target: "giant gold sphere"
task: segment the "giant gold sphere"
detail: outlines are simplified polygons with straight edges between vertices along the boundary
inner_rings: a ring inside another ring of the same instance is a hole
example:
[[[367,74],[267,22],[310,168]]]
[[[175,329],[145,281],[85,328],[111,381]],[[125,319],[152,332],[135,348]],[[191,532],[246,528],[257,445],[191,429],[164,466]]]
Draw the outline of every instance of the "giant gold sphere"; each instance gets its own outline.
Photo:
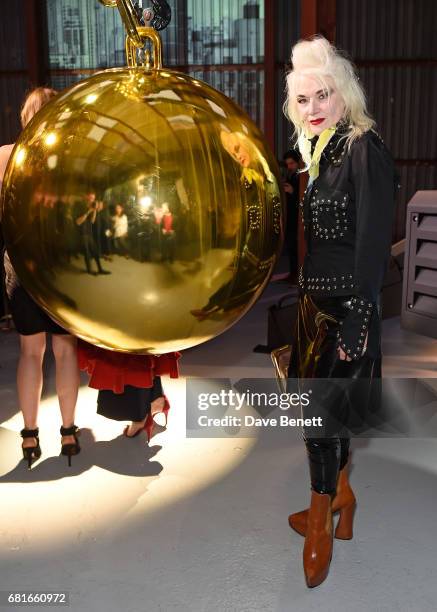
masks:
[[[203,82],[173,71],[140,68],[107,70],[68,89],[43,108],[23,132],[10,159],[3,187],[3,228],[7,250],[21,283],[54,320],[80,338],[102,347],[134,353],[160,353],[192,347],[225,331],[248,310],[263,290],[276,260],[282,234],[282,212],[277,165],[258,128],[235,103]]]

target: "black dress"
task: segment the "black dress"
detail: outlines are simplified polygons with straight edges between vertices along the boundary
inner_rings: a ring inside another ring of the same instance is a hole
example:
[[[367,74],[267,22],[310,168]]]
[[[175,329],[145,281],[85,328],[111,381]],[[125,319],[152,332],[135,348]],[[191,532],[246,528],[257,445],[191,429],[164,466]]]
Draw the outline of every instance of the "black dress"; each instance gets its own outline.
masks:
[[[117,394],[110,390],[99,390],[97,402],[97,414],[113,420],[122,421],[131,420],[129,421],[139,422],[143,421],[151,410],[151,403],[164,395],[160,376],[155,376],[153,382],[153,387],[149,388],[140,388],[128,385],[125,385],[123,393]]]
[[[372,381],[381,376],[380,310],[379,299],[390,251],[397,175],[392,157],[377,134],[372,131],[366,132],[348,149],[344,131],[339,128],[321,156],[319,176],[307,189],[300,205],[307,244],[307,252],[299,277],[300,298],[299,311],[288,374],[290,378],[307,378],[324,379],[323,412],[331,422],[327,428],[325,437],[311,437],[304,431],[310,466],[312,488],[319,493],[331,493],[335,491],[338,471],[347,463],[349,444],[348,436],[340,433],[351,420],[351,412],[356,409],[351,400],[354,396],[353,386],[349,385],[347,394],[339,398],[335,385],[326,384],[326,379],[362,380],[355,397],[371,398]],[[340,345],[352,361],[340,361],[337,350]],[[364,408],[371,408],[364,401]]]
[[[13,268],[8,255],[5,250],[4,255],[5,280],[6,290],[10,311],[15,327],[19,334],[26,336],[43,332],[55,334],[64,335],[69,333],[50,318],[36,303],[21,285],[17,276]]]

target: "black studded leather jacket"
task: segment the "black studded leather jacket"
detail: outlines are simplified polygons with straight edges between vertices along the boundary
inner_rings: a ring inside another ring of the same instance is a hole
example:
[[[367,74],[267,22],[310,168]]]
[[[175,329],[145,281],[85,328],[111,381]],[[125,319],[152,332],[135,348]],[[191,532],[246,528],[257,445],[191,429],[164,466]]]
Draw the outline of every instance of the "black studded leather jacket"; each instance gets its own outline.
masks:
[[[363,355],[367,335],[367,354],[376,358],[380,353],[380,318],[378,312],[379,297],[387,266],[391,243],[397,176],[393,158],[378,135],[372,131],[368,131],[347,148],[343,132],[339,129],[331,139],[321,158],[319,176],[306,191],[300,205],[307,246],[307,253],[300,273],[299,284],[301,290],[315,296],[351,296],[349,314],[343,322],[338,335],[338,343],[352,359],[358,359]]]

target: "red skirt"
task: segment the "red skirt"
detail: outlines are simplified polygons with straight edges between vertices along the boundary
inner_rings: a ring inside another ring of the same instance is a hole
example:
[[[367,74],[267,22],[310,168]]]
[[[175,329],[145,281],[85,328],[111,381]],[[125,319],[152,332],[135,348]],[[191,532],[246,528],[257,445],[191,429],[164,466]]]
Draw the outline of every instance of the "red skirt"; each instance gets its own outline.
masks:
[[[153,386],[153,381],[156,376],[168,375],[172,378],[178,378],[179,374],[178,363],[181,353],[173,352],[158,356],[129,354],[106,350],[79,340],[78,345],[78,361],[80,369],[87,372],[90,377],[89,384],[91,388],[102,390],[110,390],[118,394],[123,393],[125,385],[141,388],[149,388]]]

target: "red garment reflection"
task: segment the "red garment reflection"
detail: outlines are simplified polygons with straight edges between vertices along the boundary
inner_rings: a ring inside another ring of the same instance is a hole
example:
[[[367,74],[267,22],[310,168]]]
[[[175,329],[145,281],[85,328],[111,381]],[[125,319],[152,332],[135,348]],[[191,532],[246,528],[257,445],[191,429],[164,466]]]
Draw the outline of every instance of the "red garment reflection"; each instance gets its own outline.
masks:
[[[171,213],[167,213],[163,215],[162,220],[162,225],[163,233],[173,233],[173,226],[172,228],[173,222],[173,216]]]
[[[155,376],[168,375],[172,378],[178,378],[179,374],[178,363],[181,353],[173,352],[158,356],[128,354],[103,349],[79,340],[78,345],[78,360],[80,369],[87,372],[90,377],[89,387],[101,390],[110,390],[118,394],[123,393],[125,385],[143,388],[153,387],[153,380]]]

